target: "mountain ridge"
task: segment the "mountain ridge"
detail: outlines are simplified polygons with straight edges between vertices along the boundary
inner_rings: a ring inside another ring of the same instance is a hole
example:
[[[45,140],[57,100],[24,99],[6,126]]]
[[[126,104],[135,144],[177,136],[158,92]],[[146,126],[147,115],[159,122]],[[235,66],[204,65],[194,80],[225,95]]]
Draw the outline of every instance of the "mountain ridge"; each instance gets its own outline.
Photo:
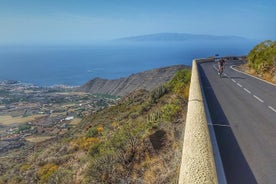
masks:
[[[164,67],[161,68],[149,70],[130,75],[130,76],[122,78],[110,80],[106,79],[103,79],[98,77],[93,79],[76,89],[77,91],[98,94],[105,94],[117,96],[122,96],[126,95],[135,90],[144,89],[149,91],[168,81],[172,78],[176,71],[181,70],[179,69],[189,68],[189,66],[181,65],[176,65],[172,66]]]

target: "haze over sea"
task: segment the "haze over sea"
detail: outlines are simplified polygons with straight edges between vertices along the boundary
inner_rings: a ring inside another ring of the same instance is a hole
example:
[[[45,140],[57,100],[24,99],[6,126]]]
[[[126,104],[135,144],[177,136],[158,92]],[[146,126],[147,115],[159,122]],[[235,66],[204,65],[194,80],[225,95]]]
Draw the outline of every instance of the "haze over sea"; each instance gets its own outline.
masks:
[[[20,47],[18,46],[0,47],[0,80],[14,80],[41,86],[49,86],[62,84],[72,86],[82,85],[89,80],[98,77],[110,79],[114,79],[128,76],[132,74],[146,70],[167,66],[180,64],[191,65],[193,58],[199,58],[213,56],[218,53],[220,56],[239,55],[246,55],[252,49],[256,42],[252,41],[210,41],[206,42],[198,41],[187,41],[181,42],[129,43],[125,43],[113,42],[82,46],[77,45],[73,46],[30,46]]]

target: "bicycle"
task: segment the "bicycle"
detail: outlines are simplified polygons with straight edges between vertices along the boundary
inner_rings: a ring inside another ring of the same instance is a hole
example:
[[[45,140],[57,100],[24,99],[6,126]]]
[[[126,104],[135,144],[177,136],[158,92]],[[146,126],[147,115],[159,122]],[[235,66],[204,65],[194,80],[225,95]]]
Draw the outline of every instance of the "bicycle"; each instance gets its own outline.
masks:
[[[224,69],[223,66],[219,66],[218,73],[218,74],[221,79],[222,75]]]

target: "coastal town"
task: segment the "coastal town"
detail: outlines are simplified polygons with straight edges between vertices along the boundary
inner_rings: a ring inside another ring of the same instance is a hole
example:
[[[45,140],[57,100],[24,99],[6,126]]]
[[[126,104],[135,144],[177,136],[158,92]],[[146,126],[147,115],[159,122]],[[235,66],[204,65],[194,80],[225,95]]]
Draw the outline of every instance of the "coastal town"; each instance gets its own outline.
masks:
[[[30,84],[26,84],[16,81],[0,81],[0,153],[14,148],[18,148],[29,142],[41,142],[63,134],[71,128],[77,125],[84,117],[102,109],[106,107],[114,105],[119,98],[108,95],[101,95],[79,92],[76,91],[74,87],[63,86],[41,87]]]

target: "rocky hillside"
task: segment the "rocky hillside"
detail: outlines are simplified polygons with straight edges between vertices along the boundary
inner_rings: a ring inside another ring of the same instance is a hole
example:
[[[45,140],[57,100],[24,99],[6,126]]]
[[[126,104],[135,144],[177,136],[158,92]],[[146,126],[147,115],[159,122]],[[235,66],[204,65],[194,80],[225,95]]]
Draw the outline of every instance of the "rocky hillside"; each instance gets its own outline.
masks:
[[[191,72],[185,69],[177,72],[171,80],[149,92],[145,90],[136,90],[125,96],[115,106],[111,106],[86,117],[82,121],[78,126],[71,129],[66,134],[38,144],[30,144],[19,150],[13,150],[0,157],[0,183],[12,184],[13,183],[20,184],[29,183],[48,184],[57,183],[61,184],[76,183],[84,184],[115,183],[146,183],[150,184],[161,183],[177,183],[179,170],[181,159],[182,141],[185,124],[185,119],[188,97],[189,84]]]
[[[173,66],[156,69],[151,70],[131,75],[131,76],[114,80],[110,80],[98,78],[91,80],[76,90],[82,92],[87,92],[95,94],[107,94],[117,96],[123,96],[135,90],[142,89],[144,89],[150,91],[162,84],[170,80],[176,72],[177,71],[181,69],[187,68],[187,66],[181,65],[175,65],[177,66]]]

